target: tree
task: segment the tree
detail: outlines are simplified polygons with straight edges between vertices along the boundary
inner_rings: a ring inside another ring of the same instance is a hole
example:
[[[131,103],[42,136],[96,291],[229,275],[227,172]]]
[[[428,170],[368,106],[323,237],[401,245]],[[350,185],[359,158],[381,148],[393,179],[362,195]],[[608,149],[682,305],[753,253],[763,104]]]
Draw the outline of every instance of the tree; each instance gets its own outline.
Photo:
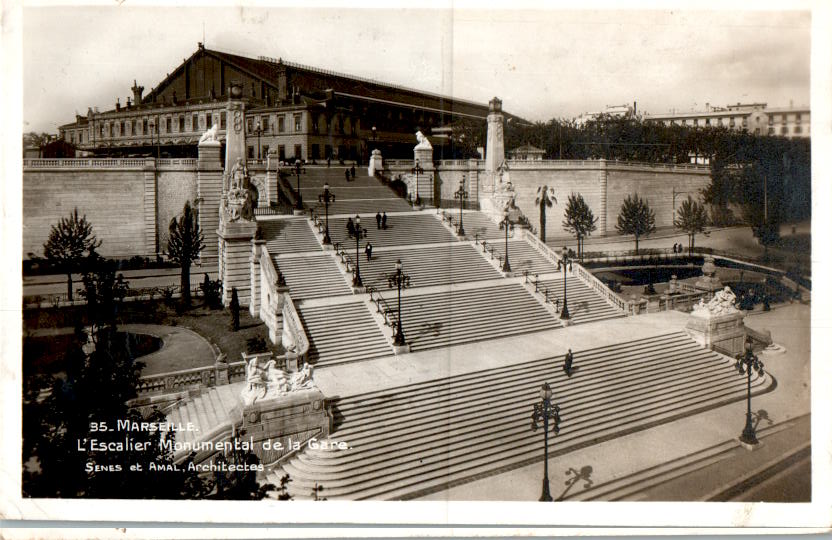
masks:
[[[190,202],[186,200],[180,220],[175,217],[171,220],[169,227],[169,236],[167,244],[167,254],[170,259],[181,266],[181,276],[180,285],[182,302],[186,305],[190,303],[190,266],[198,258],[200,253],[204,248],[204,238],[198,223],[198,213],[192,210]]]
[[[638,255],[638,248],[639,238],[643,236],[648,236],[655,231],[655,212],[649,206],[646,200],[640,198],[637,194],[627,196],[621,207],[616,227],[619,233],[623,235],[633,235],[635,238],[635,251]]]
[[[233,331],[238,331],[240,327],[240,305],[237,291],[236,287],[232,287],[230,305],[229,307],[231,312],[232,320],[232,327]]]
[[[678,216],[674,221],[674,226],[679,229],[687,233],[689,240],[689,254],[693,253],[695,234],[704,232],[708,217],[704,205],[693,200],[689,195],[677,211]]]
[[[553,203],[557,203],[556,197],[549,191],[547,186],[545,185],[537,189],[537,196],[534,203],[539,206],[540,218],[540,227],[539,236],[542,242],[546,242],[546,207],[553,207]]]
[[[583,257],[583,240],[596,230],[598,218],[593,213],[581,195],[573,193],[569,195],[562,225],[564,229],[576,236],[579,257]]]
[[[92,232],[92,224],[87,221],[85,215],[79,218],[77,207],[68,218],[61,218],[58,224],[52,226],[48,239],[44,246],[44,256],[48,261],[64,271],[67,276],[67,294],[69,302],[73,300],[72,289],[72,273],[76,271],[84,257],[90,257],[94,255],[96,250],[101,244]]]

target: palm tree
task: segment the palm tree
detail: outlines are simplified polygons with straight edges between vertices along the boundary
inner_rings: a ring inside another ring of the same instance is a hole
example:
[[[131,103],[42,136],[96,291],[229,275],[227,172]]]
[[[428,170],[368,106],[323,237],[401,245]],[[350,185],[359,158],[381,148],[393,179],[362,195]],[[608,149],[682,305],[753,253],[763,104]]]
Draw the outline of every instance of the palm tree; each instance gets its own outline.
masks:
[[[553,207],[553,203],[557,203],[556,197],[549,191],[547,186],[544,185],[538,188],[535,204],[539,206],[540,216],[540,227],[539,236],[542,242],[546,242],[546,207]]]

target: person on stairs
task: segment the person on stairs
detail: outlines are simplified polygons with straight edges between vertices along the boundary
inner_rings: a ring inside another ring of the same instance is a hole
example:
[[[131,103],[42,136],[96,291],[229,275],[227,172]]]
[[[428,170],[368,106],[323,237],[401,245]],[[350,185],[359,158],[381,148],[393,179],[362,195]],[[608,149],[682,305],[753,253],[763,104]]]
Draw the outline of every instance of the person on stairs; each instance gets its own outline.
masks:
[[[377,229],[381,229],[382,214],[379,212],[378,211],[375,217],[377,224]]]
[[[570,347],[565,356],[564,361],[563,369],[566,375],[571,378],[572,372],[573,354]]]
[[[382,229],[387,229],[387,216],[386,211],[385,211],[382,216],[382,217],[381,223]]]
[[[368,263],[371,260],[373,247],[371,243],[367,241],[366,247],[365,245],[365,252]]]
[[[354,236],[355,232],[355,227],[353,222],[351,218],[348,218],[346,225],[348,236],[348,238],[352,238]]]
[[[349,169],[345,169],[345,176],[346,182],[350,182],[350,171]]]
[[[350,175],[352,180],[354,181],[356,172],[355,165],[353,164],[350,168]]]

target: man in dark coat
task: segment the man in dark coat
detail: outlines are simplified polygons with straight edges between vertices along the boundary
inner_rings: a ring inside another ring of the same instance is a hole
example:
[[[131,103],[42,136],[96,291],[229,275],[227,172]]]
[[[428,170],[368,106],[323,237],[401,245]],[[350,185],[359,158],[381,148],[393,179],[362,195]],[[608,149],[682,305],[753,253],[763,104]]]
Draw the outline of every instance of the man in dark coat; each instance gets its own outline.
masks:
[[[368,241],[365,247],[365,252],[368,263],[371,260],[373,247],[371,243],[369,242]]]
[[[381,220],[382,229],[387,229],[387,216],[386,211],[385,211],[382,216],[382,222]]]
[[[375,217],[377,224],[377,229],[381,229],[382,214],[379,212],[378,211]]]
[[[564,364],[563,369],[567,376],[571,377],[572,372],[573,354],[570,348],[564,358]]]
[[[351,218],[348,218],[348,220],[346,226],[349,238],[353,237],[355,233],[355,227],[353,222]]]

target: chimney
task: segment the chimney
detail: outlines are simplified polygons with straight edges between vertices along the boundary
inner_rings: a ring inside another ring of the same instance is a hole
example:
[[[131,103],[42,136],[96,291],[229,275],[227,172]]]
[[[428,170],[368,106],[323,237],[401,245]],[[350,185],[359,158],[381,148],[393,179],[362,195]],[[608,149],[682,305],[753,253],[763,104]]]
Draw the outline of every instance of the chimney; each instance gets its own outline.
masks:
[[[130,109],[132,105],[131,100],[130,96],[126,97],[126,105],[127,109]]]
[[[143,86],[138,86],[134,78],[134,84],[131,89],[133,92],[133,100],[136,105],[140,104],[142,99],[142,95],[144,88]]]
[[[709,102],[706,102],[705,107],[705,112],[711,112],[711,107]]]
[[[116,111],[120,111],[121,109],[120,100],[121,99],[117,98],[116,107]]]

